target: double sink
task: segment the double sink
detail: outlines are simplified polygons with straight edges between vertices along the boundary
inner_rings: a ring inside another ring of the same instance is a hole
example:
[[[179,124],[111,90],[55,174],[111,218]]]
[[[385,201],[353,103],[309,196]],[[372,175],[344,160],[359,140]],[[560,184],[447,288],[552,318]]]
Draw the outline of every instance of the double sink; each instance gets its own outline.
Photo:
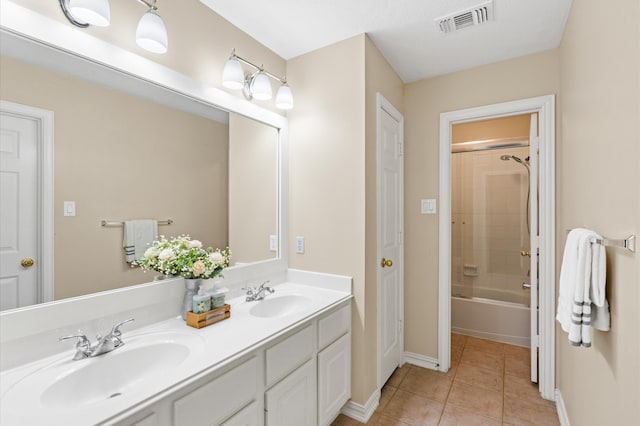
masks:
[[[110,401],[126,407],[127,400],[138,400],[143,396],[168,388],[198,370],[203,361],[211,356],[211,349],[201,331],[185,327],[183,332],[174,326],[165,331],[156,327],[149,331],[140,330],[122,334],[125,345],[106,354],[77,361],[72,360],[73,354],[65,352],[41,361],[24,370],[23,376],[4,387],[1,397],[2,411],[20,406],[25,409],[64,410],[83,408],[99,408]],[[260,301],[247,303],[240,297],[229,302],[234,310],[232,320],[237,318],[240,327],[258,323],[260,328],[270,321],[282,320],[317,310],[313,294],[301,294],[290,289],[279,292],[276,286],[276,292]]]

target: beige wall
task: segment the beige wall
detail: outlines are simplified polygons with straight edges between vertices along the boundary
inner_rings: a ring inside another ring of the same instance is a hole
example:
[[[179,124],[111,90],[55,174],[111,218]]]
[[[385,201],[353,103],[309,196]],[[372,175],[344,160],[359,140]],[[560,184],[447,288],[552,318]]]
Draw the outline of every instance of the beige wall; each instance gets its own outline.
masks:
[[[405,251],[405,350],[437,359],[438,301],[438,215],[420,215],[419,200],[423,198],[437,198],[439,181],[439,113],[461,109],[550,94],[557,94],[559,90],[559,50],[552,50],[405,85],[404,95],[405,129],[405,224],[406,233]]]
[[[54,200],[55,300],[152,280],[153,275],[126,266],[122,245],[123,228],[99,226],[102,219],[116,221],[147,218],[164,219],[171,218],[175,221],[172,226],[159,226],[159,233],[170,236],[186,233],[208,245],[225,247],[227,243],[227,202],[228,126],[82,81],[57,74],[3,57],[0,62],[0,99],[54,111]],[[77,217],[63,217],[63,201],[76,201]]]
[[[278,200],[277,196],[278,160],[278,130],[259,122],[231,113],[229,117],[229,217],[233,219],[229,221],[229,245],[232,250],[232,264],[252,262],[274,258],[277,253],[269,249],[269,235],[277,235],[277,222]]]
[[[594,1],[574,1],[560,49],[562,96],[562,142],[558,147],[558,267],[560,263],[565,237],[564,230],[578,226],[590,228],[610,238],[621,238],[640,232],[640,25],[640,3],[636,0],[620,0],[613,9],[610,3]],[[607,298],[611,306],[611,330],[607,332],[594,331],[592,348],[574,348],[567,343],[567,335],[557,326],[557,386],[562,394],[572,425],[637,425],[640,410],[640,254],[614,248],[607,248]]]
[[[221,85],[223,67],[231,52],[232,48],[236,48],[237,54],[254,63],[263,64],[266,69],[276,75],[285,75],[286,62],[270,50],[237,28],[197,0],[165,1],[158,1],[158,13],[163,19],[167,28],[169,43],[168,53],[164,54],[154,54],[138,47],[135,41],[135,31],[139,20],[146,10],[144,6],[136,1],[111,1],[111,25],[107,27],[98,27],[92,26],[86,29],[75,28],[63,15],[58,1],[26,0],[9,0],[15,3],[62,22],[79,31],[85,32],[180,72],[208,85],[226,90]],[[253,102],[281,113],[274,106],[273,100]],[[242,96],[238,91],[232,94]]]
[[[288,113],[290,120],[290,232],[292,241],[295,236],[304,236],[306,241],[306,254],[296,254],[294,245],[290,245],[290,267],[353,276],[354,304],[352,338],[353,363],[352,374],[352,399],[360,403],[365,403],[372,391],[370,377],[373,373],[365,359],[376,354],[371,352],[365,336],[367,319],[364,263],[365,243],[365,95],[364,71],[365,67],[364,36],[358,36],[290,60],[287,65],[289,82],[296,90],[296,107]]]

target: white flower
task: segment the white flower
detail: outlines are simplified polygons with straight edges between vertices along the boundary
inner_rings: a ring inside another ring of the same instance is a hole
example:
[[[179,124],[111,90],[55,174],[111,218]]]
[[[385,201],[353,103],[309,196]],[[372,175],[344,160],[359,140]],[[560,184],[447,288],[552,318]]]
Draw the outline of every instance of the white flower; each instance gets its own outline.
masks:
[[[217,252],[210,253],[209,258],[211,262],[215,265],[218,265],[223,263],[224,262],[224,258],[221,253],[216,251]]]
[[[159,253],[157,249],[153,247],[149,247],[146,251],[145,250],[144,257],[150,259],[157,257]]]
[[[189,240],[191,241],[187,241],[187,247],[190,248],[200,248],[202,247],[202,243],[198,240]]]
[[[175,254],[172,249],[165,249],[160,252],[158,256],[159,260],[162,261],[173,259],[175,256]]]

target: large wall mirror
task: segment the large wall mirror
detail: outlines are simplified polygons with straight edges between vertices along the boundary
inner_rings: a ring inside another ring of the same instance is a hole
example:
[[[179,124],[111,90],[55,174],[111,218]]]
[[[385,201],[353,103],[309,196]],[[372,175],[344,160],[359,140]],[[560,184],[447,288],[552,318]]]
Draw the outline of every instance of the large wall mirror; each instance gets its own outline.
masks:
[[[286,252],[282,250],[283,206],[282,181],[283,129],[269,120],[256,120],[240,106],[234,111],[225,110],[172,87],[164,87],[113,67],[108,67],[3,30],[1,34],[0,67],[0,97],[3,101],[53,112],[53,295],[49,299],[58,300],[152,281],[155,274],[132,267],[125,262],[122,221],[138,219],[158,219],[158,233],[168,237],[186,234],[208,246],[223,248],[229,246],[232,252],[232,270],[276,262],[286,262]],[[22,257],[32,257],[38,264],[43,260],[35,254],[2,259],[2,276],[0,280],[0,302],[3,311],[30,304],[20,300],[21,286],[30,285],[12,274],[7,262],[20,262]],[[32,208],[41,212],[38,195],[19,193],[12,187],[10,158],[21,155],[19,140],[16,144],[9,131],[3,129],[0,153],[3,163],[2,196],[33,199]],[[13,204],[2,202],[0,255],[10,254],[20,245],[18,229],[30,214],[6,209]],[[32,226],[35,233],[43,227],[38,214]],[[5,111],[2,119],[4,128],[12,114]],[[75,213],[65,208],[65,202],[74,202]],[[41,289],[35,290],[36,298],[44,301]]]

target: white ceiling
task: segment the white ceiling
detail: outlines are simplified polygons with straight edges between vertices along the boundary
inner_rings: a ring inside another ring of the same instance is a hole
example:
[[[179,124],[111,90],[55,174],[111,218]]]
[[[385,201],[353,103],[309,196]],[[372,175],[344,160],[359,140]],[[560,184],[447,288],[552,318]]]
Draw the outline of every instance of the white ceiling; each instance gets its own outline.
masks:
[[[493,0],[495,20],[479,26],[467,28],[448,35],[440,35],[434,19],[484,3],[486,0],[227,0],[200,0],[204,4],[286,60],[362,33],[367,33],[380,51],[405,83],[559,47],[560,42],[572,0]]]

